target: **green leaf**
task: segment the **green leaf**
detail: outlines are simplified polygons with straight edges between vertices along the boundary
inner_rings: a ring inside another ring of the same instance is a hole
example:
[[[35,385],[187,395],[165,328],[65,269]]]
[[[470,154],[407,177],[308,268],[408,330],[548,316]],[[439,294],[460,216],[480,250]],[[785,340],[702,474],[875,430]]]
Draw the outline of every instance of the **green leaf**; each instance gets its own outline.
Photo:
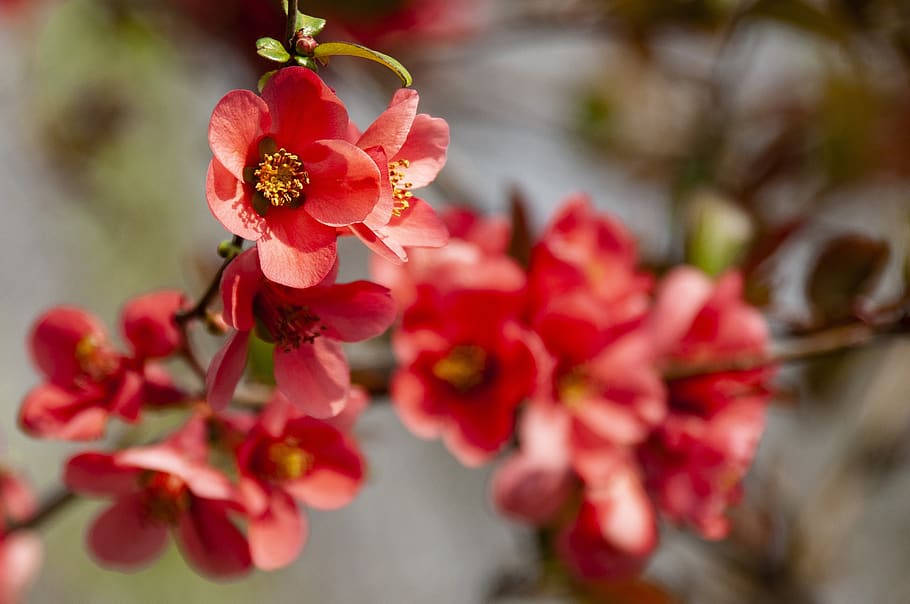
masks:
[[[277,70],[272,70],[264,73],[259,79],[257,85],[257,90],[261,93],[264,88],[267,84],[270,79],[279,71]]]
[[[315,36],[322,32],[326,24],[326,20],[321,18],[311,16],[298,12],[296,19],[295,28],[296,31],[300,31],[303,35],[310,36]]]
[[[353,56],[367,59],[382,64],[394,72],[402,81],[404,86],[410,86],[413,81],[412,76],[400,62],[393,58],[380,52],[370,49],[361,45],[349,42],[329,42],[318,45],[313,53],[315,57],[321,59],[336,55]]]
[[[268,37],[257,39],[256,44],[257,54],[267,59],[281,63],[285,63],[290,60],[291,55],[278,40]]]

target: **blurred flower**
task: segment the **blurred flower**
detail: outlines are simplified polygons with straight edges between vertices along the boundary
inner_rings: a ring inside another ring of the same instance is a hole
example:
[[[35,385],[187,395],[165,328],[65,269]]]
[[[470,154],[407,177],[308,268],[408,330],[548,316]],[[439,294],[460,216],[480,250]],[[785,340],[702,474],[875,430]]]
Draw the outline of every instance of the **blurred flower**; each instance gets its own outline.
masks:
[[[0,537],[0,602],[11,604],[22,601],[24,592],[38,574],[43,556],[43,545],[39,537],[30,531],[18,530],[11,533],[3,533]],[[21,477],[3,468],[0,472],[0,508],[2,515],[0,521],[4,530],[8,523],[22,522],[28,520],[37,511],[37,503],[31,490]]]
[[[715,539],[724,537],[728,531],[726,508],[741,497],[740,482],[750,466],[764,427],[764,408],[770,395],[767,382],[773,376],[774,368],[759,368],[745,371],[729,371],[673,380],[669,384],[669,415],[666,421],[640,449],[639,456],[646,472],[648,486],[663,512],[674,521],[691,523],[704,537]],[[715,282],[694,268],[681,267],[668,274],[661,285],[654,311],[648,321],[648,327],[662,357],[672,361],[707,362],[765,353],[768,343],[767,327],[760,313],[742,300],[742,277],[737,273],[728,273]]]
[[[331,271],[336,261],[336,229],[366,220],[380,199],[381,173],[369,155],[346,139],[348,134],[348,116],[345,106],[317,75],[303,67],[289,67],[271,77],[261,97],[244,90],[230,91],[214,109],[209,131],[209,140],[214,155],[207,178],[207,199],[212,213],[230,232],[257,243],[263,273],[271,280],[293,287],[304,288],[317,284]]]
[[[169,404],[182,397],[163,368],[149,361],[175,354],[183,345],[182,337],[173,318],[184,302],[184,297],[177,291],[161,291],[138,297],[125,306],[121,315],[121,329],[132,350],[127,356],[117,352],[99,321],[91,315],[75,307],[60,306],[49,310],[36,321],[29,338],[32,360],[47,380],[27,394],[20,411],[20,422],[25,430],[37,436],[74,440],[91,440],[102,436],[108,417],[113,415],[129,422],[138,421],[143,404]]]
[[[252,564],[247,540],[231,520],[229,513],[241,509],[235,498],[233,487],[224,475],[205,463],[206,448],[203,422],[190,422],[187,427],[160,445],[127,449],[115,453],[87,452],[72,457],[65,467],[64,480],[68,488],[79,494],[112,497],[115,502],[97,517],[89,529],[87,543],[92,555],[103,565],[120,570],[132,570],[150,563],[162,553],[167,543],[167,534],[171,530],[187,561],[199,572],[212,577],[232,577],[247,572]]]

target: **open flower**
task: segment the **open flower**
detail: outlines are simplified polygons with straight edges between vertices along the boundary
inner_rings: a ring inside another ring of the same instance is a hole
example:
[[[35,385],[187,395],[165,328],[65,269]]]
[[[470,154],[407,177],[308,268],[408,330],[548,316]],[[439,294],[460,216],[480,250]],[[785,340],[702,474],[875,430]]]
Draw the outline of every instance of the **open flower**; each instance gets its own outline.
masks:
[[[515,408],[536,388],[538,378],[537,353],[540,347],[535,335],[521,326],[517,319],[524,298],[514,292],[490,290],[465,290],[444,295],[431,288],[421,288],[416,303],[405,312],[401,331],[396,334],[394,350],[403,367],[392,377],[391,392],[395,407],[406,426],[417,435],[426,438],[442,437],[449,450],[465,465],[478,465],[488,460],[505,444],[513,432]]]
[[[188,562],[201,573],[214,577],[231,577],[247,572],[252,565],[247,540],[230,519],[230,511],[239,509],[232,486],[226,477],[206,464],[202,456],[205,452],[201,433],[194,438],[182,431],[160,445],[122,450],[116,453],[88,452],[73,456],[66,465],[64,480],[68,488],[80,494],[111,497],[115,502],[97,517],[89,529],[87,541],[90,552],[102,565],[125,571],[137,569],[153,561],[164,551],[171,531]],[[196,422],[193,429],[202,428],[204,422]]]
[[[212,361],[207,376],[208,401],[216,409],[226,407],[245,367],[248,341],[254,328],[259,337],[274,344],[275,378],[278,388],[290,401],[311,416],[322,418],[338,415],[349,398],[350,372],[341,343],[367,339],[381,334],[394,321],[395,309],[388,289],[366,281],[332,285],[333,275],[324,283],[307,289],[294,289],[269,281],[260,269],[259,254],[255,248],[243,253],[229,265],[222,282],[225,322],[237,330]]]
[[[407,247],[440,247],[446,244],[448,234],[445,224],[425,201],[413,195],[412,191],[430,184],[444,165],[449,141],[449,128],[444,120],[417,113],[418,93],[412,89],[400,89],[395,94],[389,106],[368,129],[356,138],[356,144],[374,158],[382,174],[383,184],[379,202],[365,220],[350,227],[351,231],[376,253],[388,260],[399,263],[408,259]]]
[[[345,106],[315,73],[303,67],[289,67],[274,75],[259,96],[244,90],[230,91],[214,108],[208,137],[214,157],[209,168],[206,191],[209,207],[216,218],[232,233],[257,242],[262,270],[268,279],[292,287],[303,288],[317,285],[332,269],[336,260],[336,229],[366,220],[380,199],[380,170],[370,155],[348,141],[348,115]]]
[[[307,521],[295,502],[319,509],[334,509],[348,504],[358,492],[365,475],[364,461],[352,438],[327,422],[297,414],[295,408],[278,392],[263,413],[262,420],[249,433],[237,451],[237,461],[240,472],[240,492],[248,514],[248,535],[253,562],[259,569],[270,570],[285,566],[294,560],[304,546],[307,536]]]
[[[110,341],[104,328],[97,319],[79,308],[64,306],[54,308],[39,317],[32,329],[29,341],[32,359],[45,378],[45,382],[35,388],[27,395],[20,412],[20,423],[26,431],[38,436],[74,440],[98,439],[103,433],[108,417],[112,415],[128,422],[138,421],[143,404],[167,404],[181,397],[166,372],[151,360],[171,355],[184,344],[173,317],[185,300],[181,293],[174,291],[160,291],[135,298],[124,307],[121,316],[122,331],[132,350],[128,355],[118,352]]]

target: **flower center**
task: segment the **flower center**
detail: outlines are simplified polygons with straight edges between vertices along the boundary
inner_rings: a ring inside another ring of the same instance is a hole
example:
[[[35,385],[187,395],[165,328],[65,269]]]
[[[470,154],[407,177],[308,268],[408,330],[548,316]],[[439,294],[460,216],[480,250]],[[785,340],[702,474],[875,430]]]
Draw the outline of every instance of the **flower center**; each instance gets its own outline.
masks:
[[[285,352],[289,352],[300,347],[304,343],[312,344],[327,328],[326,324],[321,324],[319,317],[312,313],[308,306],[290,305],[281,305],[276,310],[276,315],[272,324],[271,334],[275,340],[276,344],[282,347]]]
[[[460,345],[453,348],[447,356],[434,364],[432,372],[435,377],[446,382],[461,392],[466,392],[481,384],[484,380],[484,376],[487,363],[487,354],[482,348],[472,345]]]
[[[401,159],[388,164],[390,181],[393,188],[393,196],[394,204],[392,212],[393,216],[400,217],[410,206],[410,198],[414,196],[410,189],[414,183],[404,181],[405,176],[404,169],[408,168],[410,163],[408,159]]]
[[[77,343],[75,351],[75,358],[80,368],[92,381],[99,382],[112,375],[117,371],[118,361],[116,356],[97,335],[91,334],[84,337]]]
[[[262,160],[253,174],[255,190],[261,192],[273,207],[298,207],[304,202],[303,187],[310,182],[308,173],[303,169],[303,164],[296,155],[290,153],[282,147],[273,153],[264,154]]]
[[[584,371],[580,368],[575,368],[560,377],[557,381],[556,386],[559,400],[565,405],[570,408],[577,408],[587,395],[589,387],[589,380]]]
[[[268,477],[276,481],[295,480],[303,476],[312,468],[314,461],[313,455],[302,449],[296,439],[289,437],[282,441],[276,442],[268,446],[266,454],[268,463],[267,473]]]
[[[172,474],[154,471],[148,471],[140,475],[139,481],[144,490],[142,495],[144,507],[149,520],[156,523],[173,526],[177,524],[181,516],[188,508],[190,504],[190,492],[183,480]]]

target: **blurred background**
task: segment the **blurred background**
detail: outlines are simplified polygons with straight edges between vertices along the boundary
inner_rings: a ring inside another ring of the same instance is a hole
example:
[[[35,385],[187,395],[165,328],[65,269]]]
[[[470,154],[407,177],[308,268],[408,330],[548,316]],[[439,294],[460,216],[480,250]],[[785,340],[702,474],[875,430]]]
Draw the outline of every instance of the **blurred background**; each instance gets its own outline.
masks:
[[[447,119],[453,131],[449,162],[427,199],[505,213],[516,198],[528,205],[533,228],[538,230],[565,196],[588,191],[598,207],[618,215],[639,238],[644,261],[656,272],[686,261],[716,275],[735,263],[746,272],[750,300],[764,310],[777,336],[790,337],[888,312],[906,303],[910,192],[910,4],[905,0],[349,0],[313,1],[300,8],[330,21],[322,40],[353,39],[392,54],[412,70],[423,111]],[[463,469],[437,442],[418,441],[401,426],[390,407],[378,399],[357,427],[371,468],[367,487],[351,506],[332,513],[310,512],[311,536],[304,553],[291,568],[218,585],[192,574],[173,548],[160,562],[132,576],[106,571],[92,563],[82,546],[84,528],[99,504],[80,500],[45,527],[47,558],[29,601],[113,603],[171,601],[468,604],[487,602],[910,603],[910,473],[907,444],[910,419],[910,342],[895,337],[862,350],[835,354],[782,371],[777,399],[730,540],[712,544],[662,526],[662,545],[635,594],[592,595],[537,580],[540,573],[533,534],[496,516],[487,498],[488,470]],[[23,394],[38,381],[24,348],[29,324],[44,308],[63,303],[85,306],[113,326],[122,300],[150,289],[176,287],[198,296],[217,265],[216,244],[227,236],[210,216],[204,200],[208,119],[213,105],[230,88],[253,88],[267,66],[255,54],[255,38],[282,35],[284,16],[271,0],[0,0],[0,193],[6,213],[0,227],[6,252],[0,255],[0,392],[4,459],[25,472],[41,494],[54,490],[63,458],[81,447],[30,440],[16,429],[15,416]],[[363,128],[385,107],[398,79],[375,64],[337,56],[322,73],[348,105],[354,120]],[[342,278],[367,277],[367,257],[361,245],[343,246]],[[361,367],[389,362],[382,345],[351,352]]]

